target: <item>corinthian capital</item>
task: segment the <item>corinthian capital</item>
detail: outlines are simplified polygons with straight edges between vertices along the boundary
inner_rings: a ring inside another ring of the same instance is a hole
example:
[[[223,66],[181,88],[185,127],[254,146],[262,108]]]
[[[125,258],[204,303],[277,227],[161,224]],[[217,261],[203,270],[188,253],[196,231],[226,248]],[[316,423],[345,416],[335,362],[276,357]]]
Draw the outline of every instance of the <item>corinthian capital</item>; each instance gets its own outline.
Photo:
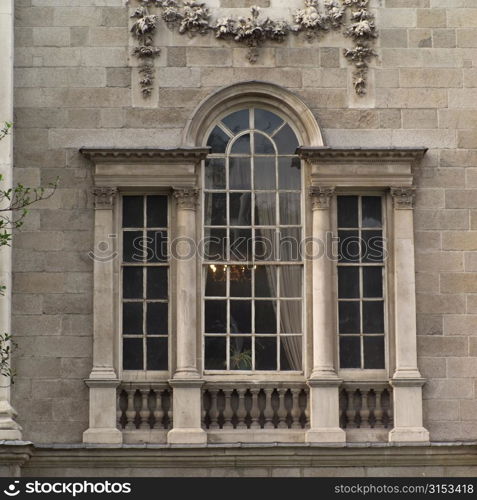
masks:
[[[326,186],[328,187],[315,186],[311,186],[309,190],[309,195],[312,201],[312,206],[313,210],[320,210],[329,209],[331,197],[334,195],[335,189],[334,187]]]
[[[414,205],[415,191],[415,187],[391,187],[391,194],[393,198],[393,204],[395,209],[412,209]]]
[[[197,202],[198,198],[199,190],[194,188],[173,188],[173,195],[176,200],[177,204],[179,208],[188,209],[195,209]]]
[[[110,187],[95,187],[93,190],[95,209],[112,209],[115,197],[117,193],[117,189]]]

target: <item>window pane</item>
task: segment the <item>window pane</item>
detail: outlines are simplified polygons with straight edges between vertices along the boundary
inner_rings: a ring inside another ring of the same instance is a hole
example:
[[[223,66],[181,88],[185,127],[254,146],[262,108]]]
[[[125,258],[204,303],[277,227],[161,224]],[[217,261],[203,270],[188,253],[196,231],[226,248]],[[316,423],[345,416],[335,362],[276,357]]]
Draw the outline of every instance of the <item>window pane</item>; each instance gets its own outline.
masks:
[[[260,154],[275,155],[275,149],[271,141],[265,136],[256,132],[254,135],[254,149],[255,154]]]
[[[127,302],[123,304],[123,334],[126,335],[132,334],[133,335],[143,335],[143,302]]]
[[[148,335],[168,335],[168,303],[153,303],[149,302],[147,305],[146,326]]]
[[[251,337],[234,337],[230,339],[230,370],[252,370],[252,348],[251,344],[252,340]]]
[[[205,205],[204,209],[205,215],[205,225],[226,225],[226,193],[205,193]]]
[[[230,266],[230,296],[235,297],[251,297],[252,293],[252,275],[251,270],[246,268],[243,266]]]
[[[384,316],[383,301],[363,301],[363,333],[384,333]]]
[[[297,148],[299,144],[295,134],[289,125],[285,125],[273,138],[277,146],[278,154],[283,155],[290,155],[295,154]]]
[[[251,229],[230,228],[230,259],[234,261],[252,261],[252,233]]]
[[[168,299],[168,269],[165,267],[148,267],[147,270],[147,299]]]
[[[359,267],[338,267],[338,298],[359,298]]]
[[[276,259],[276,245],[277,233],[275,229],[267,229],[261,228],[255,230],[255,252],[254,256],[255,260],[262,261],[268,261]]]
[[[250,334],[252,330],[251,327],[251,301],[241,300],[230,300],[230,333],[237,333]]]
[[[273,266],[258,266],[255,270],[255,296],[260,297],[277,297],[277,268]]]
[[[280,336],[280,369],[283,371],[288,371],[292,370],[297,371],[302,371],[302,340],[300,336]]]
[[[147,344],[147,370],[168,370],[168,338],[149,338],[146,340]]]
[[[280,293],[281,297],[302,297],[302,271],[301,266],[280,266]]]
[[[279,231],[280,236],[279,245],[279,253],[281,261],[294,262],[302,262],[302,250],[301,245],[302,241],[301,234],[301,228],[284,228]]]
[[[220,300],[205,300],[205,333],[226,333],[227,302]]]
[[[222,229],[206,228],[205,232],[204,245],[204,259],[212,261],[217,260],[225,260],[226,256],[227,240],[227,229]]]
[[[123,234],[123,262],[143,262],[145,255],[145,249],[147,248],[147,244],[144,240],[142,231],[124,231]]]
[[[300,206],[301,198],[300,193],[280,193],[279,197],[280,205],[280,225],[299,225],[301,221],[300,222],[301,214]]]
[[[257,300],[255,302],[255,333],[263,333],[272,334],[277,333],[277,321],[276,319],[277,301]]]
[[[215,265],[209,265],[206,269],[207,274],[206,278],[205,293],[206,296],[225,296],[226,292],[226,270],[225,266]]]
[[[294,158],[278,158],[279,172],[279,189],[301,189],[301,163],[299,158],[294,157]]]
[[[360,337],[345,337],[341,336],[340,339],[340,368],[361,368]]]
[[[143,369],[143,338],[123,338],[123,370],[139,370]]]
[[[166,230],[160,230],[156,231],[147,231],[147,248],[146,261],[151,263],[158,262],[163,262],[167,261],[168,257],[168,239]]]
[[[147,227],[167,227],[168,209],[168,200],[167,196],[147,196],[146,207],[147,205]]]
[[[233,190],[240,189],[251,189],[251,165],[250,158],[229,158],[229,188]]]
[[[275,157],[254,157],[254,189],[276,189],[276,161]]]
[[[378,298],[383,296],[382,283],[382,267],[363,267],[363,293],[364,297],[374,298]]]
[[[250,143],[250,134],[246,134],[241,136],[236,140],[232,146],[230,153],[233,154],[244,154],[249,155],[251,154]]]
[[[226,341],[225,337],[205,337],[205,361],[204,365],[206,370],[226,370]]]
[[[358,231],[348,231],[338,231],[339,243],[339,262],[359,262],[361,250],[361,244]]]
[[[276,225],[276,200],[275,193],[269,192],[271,193],[255,193],[255,225],[265,226]]]
[[[244,130],[249,129],[249,109],[244,109],[246,110],[241,110],[233,113],[224,118],[222,121],[234,134],[236,134]]]
[[[375,196],[363,196],[362,199],[362,227],[381,227],[382,222],[381,205],[381,197]]]
[[[221,153],[225,153],[226,148],[228,143],[230,139],[228,135],[223,132],[217,125],[213,130],[208,139],[207,146],[211,147],[210,153],[214,154]]]
[[[226,185],[225,159],[219,158],[214,159],[210,159],[206,160],[205,169],[205,189],[225,189]]]
[[[337,196],[338,206],[338,228],[358,228],[358,196]]]
[[[359,302],[348,302],[341,301],[339,304],[339,333],[353,333],[357,334],[360,333],[360,306]]]
[[[379,262],[383,262],[383,255],[384,243],[382,235],[382,231],[376,230],[362,230],[362,252],[363,254],[362,261],[368,263]]]
[[[366,336],[363,338],[364,344],[364,369],[385,369],[384,354],[384,336],[374,336],[370,337]]]
[[[281,333],[302,333],[302,312],[301,301],[294,301],[289,300],[285,301],[280,301],[280,324]]]
[[[255,109],[255,128],[264,132],[271,134],[283,123],[282,119],[273,113],[265,110],[259,109]]]
[[[123,227],[132,228],[142,228],[144,225],[144,215],[143,200],[143,196],[123,196]]]
[[[255,366],[256,370],[277,370],[277,338],[271,337],[255,337]]]
[[[123,267],[123,298],[143,298],[143,267]]]
[[[244,193],[230,193],[230,225],[237,226],[251,226],[251,193],[246,192]]]

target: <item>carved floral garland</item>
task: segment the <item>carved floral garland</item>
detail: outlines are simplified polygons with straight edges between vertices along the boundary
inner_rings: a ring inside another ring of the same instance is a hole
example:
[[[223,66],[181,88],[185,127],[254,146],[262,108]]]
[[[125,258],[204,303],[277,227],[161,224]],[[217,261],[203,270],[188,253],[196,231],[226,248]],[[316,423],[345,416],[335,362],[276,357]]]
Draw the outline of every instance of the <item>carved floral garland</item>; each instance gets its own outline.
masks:
[[[153,36],[158,26],[160,16],[170,29],[178,29],[179,33],[191,36],[214,31],[217,39],[230,39],[248,46],[248,59],[253,65],[257,60],[260,46],[267,40],[282,42],[292,33],[297,34],[303,32],[310,42],[328,31],[344,28],[343,34],[354,41],[353,49],[344,49],[344,56],[354,64],[353,82],[357,95],[366,94],[366,79],[369,60],[377,55],[371,47],[372,40],[377,37],[377,33],[373,14],[367,9],[369,0],[325,0],[321,7],[318,0],[305,0],[305,8],[296,10],[293,16],[293,25],[283,20],[274,20],[260,15],[260,7],[252,6],[250,17],[235,19],[231,17],[220,18],[212,25],[209,20],[212,15],[204,3],[193,1],[167,0],[139,0],[140,4],[130,17],[135,19],[130,32],[138,42],[132,53],[142,61],[139,70],[141,76],[140,83],[144,97],[151,96],[154,77],[154,59],[160,55],[160,48],[154,47]],[[150,13],[151,6],[161,9],[161,16]]]

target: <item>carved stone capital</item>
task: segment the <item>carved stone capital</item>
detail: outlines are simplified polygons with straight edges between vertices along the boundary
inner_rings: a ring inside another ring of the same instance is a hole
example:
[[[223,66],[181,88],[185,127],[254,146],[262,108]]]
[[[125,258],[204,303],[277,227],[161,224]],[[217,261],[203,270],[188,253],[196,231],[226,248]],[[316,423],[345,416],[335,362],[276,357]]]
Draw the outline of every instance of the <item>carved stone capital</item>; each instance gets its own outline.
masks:
[[[390,191],[393,198],[393,204],[395,209],[413,209],[415,196],[415,187],[391,187]]]
[[[199,190],[194,188],[173,188],[173,195],[176,200],[178,208],[184,209],[195,210],[198,200]]]
[[[95,187],[93,190],[95,209],[112,209],[115,198],[117,194],[117,188],[107,187]]]
[[[309,190],[309,195],[312,201],[312,206],[313,210],[324,210],[329,209],[331,197],[334,195],[335,189],[334,187],[311,186]]]

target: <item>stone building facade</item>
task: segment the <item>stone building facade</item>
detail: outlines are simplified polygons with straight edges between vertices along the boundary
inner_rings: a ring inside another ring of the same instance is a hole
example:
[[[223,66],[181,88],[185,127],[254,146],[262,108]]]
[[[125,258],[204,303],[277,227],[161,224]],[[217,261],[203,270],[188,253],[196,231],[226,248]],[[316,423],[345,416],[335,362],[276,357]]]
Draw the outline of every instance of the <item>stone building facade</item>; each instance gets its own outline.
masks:
[[[209,17],[197,3],[175,10],[174,3],[113,0],[0,0],[0,120],[14,121],[14,133],[0,143],[0,165],[5,182],[44,187],[59,177],[59,187],[51,198],[34,206],[10,249],[1,249],[1,276],[8,292],[0,300],[2,331],[11,331],[18,345],[12,360],[16,383],[1,387],[0,452],[3,474],[28,476],[111,475],[253,476],[476,475],[477,410],[477,0],[354,0],[323,3],[273,0],[208,0]],[[148,228],[179,242],[175,251],[182,256],[211,229],[231,236],[236,225],[256,236],[262,223],[283,235],[290,228],[327,248],[329,236],[384,237],[385,257],[372,262],[349,256],[304,258],[292,264],[280,256],[268,262],[238,263],[228,255],[217,264],[196,252],[189,258],[167,256],[133,266],[127,254],[127,235],[148,233]],[[216,21],[227,16],[248,18],[253,4],[263,8],[259,19],[271,18],[250,34],[241,34],[237,23]],[[244,200],[266,198],[268,191],[278,201],[253,205],[253,222],[241,220]],[[259,296],[259,279],[280,291]],[[257,318],[276,318],[275,331],[268,331]],[[376,52],[363,57],[349,52],[360,46]],[[232,217],[237,193],[241,195],[238,219]],[[148,286],[166,279],[165,293]],[[264,177],[259,171],[260,162],[274,167]],[[285,164],[299,172],[295,185],[291,179]],[[266,189],[270,174],[284,180]],[[372,273],[379,291],[366,288]],[[218,209],[224,210],[224,222],[213,221]],[[254,150],[238,143],[251,136]],[[209,284],[219,296],[207,301]],[[251,161],[253,182],[243,173]],[[142,326],[129,335],[139,314]],[[151,30],[146,15],[158,15]],[[228,326],[214,327],[222,314]],[[297,32],[286,33],[283,19]],[[131,291],[141,278],[140,294]]]

